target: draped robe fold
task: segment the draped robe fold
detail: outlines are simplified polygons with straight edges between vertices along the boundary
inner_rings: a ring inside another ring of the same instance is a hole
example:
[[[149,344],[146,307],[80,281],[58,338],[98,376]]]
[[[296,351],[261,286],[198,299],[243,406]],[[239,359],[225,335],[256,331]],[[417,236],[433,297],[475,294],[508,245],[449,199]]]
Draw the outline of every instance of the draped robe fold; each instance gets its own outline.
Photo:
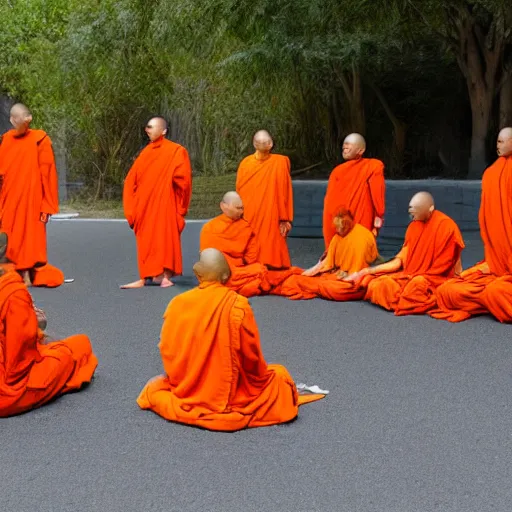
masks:
[[[435,293],[438,286],[454,276],[464,244],[459,228],[453,220],[442,212],[435,210],[430,218],[426,222],[414,221],[408,227],[403,248],[397,256],[402,262],[402,270],[389,274],[374,274],[363,279],[363,284],[368,288],[364,299],[393,312],[398,316],[413,314],[423,314],[436,307],[436,297]]]
[[[242,160],[237,171],[236,190],[241,197],[244,205],[244,217],[253,229],[260,247],[260,262],[273,269],[284,269],[292,266],[286,240],[280,233],[280,222],[293,222],[293,194],[290,170],[290,160],[285,156],[271,153],[268,158],[263,160],[256,159],[255,155],[251,155]]]
[[[438,307],[430,313],[431,317],[456,322],[466,320],[472,316],[489,313],[502,323],[512,323],[512,156],[498,158],[484,173],[482,180],[482,191],[479,215],[480,232],[484,247],[484,260],[466,270],[457,278],[452,279],[438,288],[437,293]]]
[[[299,397],[292,378],[285,367],[277,364],[267,365],[262,354],[258,330],[252,310],[246,298],[218,283],[203,283],[199,287],[175,297],[170,303],[165,313],[159,346],[165,374],[150,380],[139,395],[137,402],[142,409],[149,409],[168,420],[218,431],[234,431],[249,427],[268,426],[293,420],[298,414],[298,405],[322,398],[322,395]]]
[[[338,166],[332,171],[330,175],[324,200],[323,219],[323,233],[326,250],[328,248],[331,240],[335,233],[335,228],[333,224],[333,219],[340,209],[344,208],[350,211],[355,223],[359,224],[371,231],[374,227],[375,217],[383,218],[385,210],[385,192],[384,165],[380,160],[374,159],[362,158],[357,160],[349,160]]]
[[[38,407],[59,395],[79,389],[85,383],[90,382],[98,363],[88,338],[85,334],[75,335],[60,341],[42,344],[43,333],[38,329],[38,322],[32,299],[20,277],[9,265],[3,265],[5,272],[0,278],[0,317],[2,321],[0,335],[0,417],[15,415]]]
[[[189,156],[185,148],[173,142],[162,138],[148,144],[136,159],[125,180],[123,191],[123,203],[125,216],[136,237],[139,274],[142,279],[159,276],[167,269],[174,275],[182,275],[182,260],[180,236],[185,226],[185,216],[188,210],[191,196],[192,176]]]

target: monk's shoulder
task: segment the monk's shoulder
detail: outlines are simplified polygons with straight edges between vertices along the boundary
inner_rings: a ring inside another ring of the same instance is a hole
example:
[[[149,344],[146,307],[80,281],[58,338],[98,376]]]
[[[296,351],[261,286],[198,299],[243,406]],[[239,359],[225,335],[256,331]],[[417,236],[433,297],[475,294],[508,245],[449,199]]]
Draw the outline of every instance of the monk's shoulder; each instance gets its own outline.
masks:
[[[384,164],[381,160],[372,158],[367,158],[366,161],[368,171],[373,174],[383,174],[384,170]]]
[[[283,167],[290,167],[290,160],[288,156],[279,154],[273,154],[272,153],[271,158],[274,162]]]
[[[249,299],[237,293],[232,290],[229,290],[235,295],[232,310],[232,316],[239,319],[241,322],[246,315],[252,311],[250,306]]]
[[[179,155],[180,154],[184,155],[188,153],[187,149],[183,146],[179,144],[168,139],[163,139],[162,143],[162,147],[167,151],[171,153]]]
[[[254,159],[254,154],[252,154],[247,156],[242,159],[239,165],[239,169],[242,169],[250,165],[251,163]]]
[[[456,221],[446,214],[438,210],[435,210],[436,214],[438,218],[439,225],[443,225],[444,229],[448,230],[453,232],[460,233],[460,229]]]

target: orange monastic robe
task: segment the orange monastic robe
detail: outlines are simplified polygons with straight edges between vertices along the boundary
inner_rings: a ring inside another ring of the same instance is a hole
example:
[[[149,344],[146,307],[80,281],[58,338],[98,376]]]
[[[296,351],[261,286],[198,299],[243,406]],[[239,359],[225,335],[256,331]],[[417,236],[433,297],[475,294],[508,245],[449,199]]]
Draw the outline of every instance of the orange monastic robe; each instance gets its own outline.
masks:
[[[139,272],[141,279],[159,276],[167,269],[175,275],[182,274],[182,259],[180,235],[185,226],[185,217],[190,203],[192,178],[190,160],[185,148],[164,138],[160,138],[145,147],[135,161],[125,180],[123,194],[123,202],[125,217],[136,235]]]
[[[512,156],[499,158],[485,172],[482,179],[482,192],[479,216],[480,231],[484,246],[485,260],[466,270],[459,277],[449,281],[437,289],[438,308],[429,314],[435,318],[456,322],[464,320],[472,316],[489,312],[501,322],[512,322]]]
[[[402,271],[389,274],[369,276],[362,280],[367,289],[365,299],[386,309],[394,311],[396,315],[423,314],[435,307],[436,303],[435,291],[438,286],[454,276],[464,244],[459,228],[453,220],[442,212],[435,210],[427,222],[417,221],[411,222],[406,233],[404,246],[397,256],[402,262]]]
[[[40,406],[57,396],[80,388],[83,384],[91,381],[98,362],[92,351],[90,341],[86,335],[76,335],[57,342],[42,344],[43,333],[38,329],[38,324],[31,297],[20,276],[8,265],[2,265],[5,272],[0,278],[0,315],[1,321],[0,348],[0,417],[15,415]]]
[[[285,156],[271,153],[266,160],[258,160],[254,154],[242,160],[238,169],[236,183],[236,190],[241,197],[244,205],[244,217],[249,223],[256,235],[260,248],[260,262],[272,268],[278,269],[289,268],[291,263],[286,240],[280,233],[279,223],[283,221],[293,222],[293,195],[290,171],[290,160]]]
[[[383,219],[385,208],[385,193],[384,164],[379,160],[362,158],[357,160],[350,160],[338,166],[331,172],[324,201],[323,222],[323,234],[326,248],[328,248],[331,240],[335,233],[335,228],[333,224],[333,218],[342,207],[352,212],[355,223],[360,224],[369,230],[374,229],[374,222],[377,217]]]
[[[141,409],[150,409],[168,420],[220,431],[234,431],[249,427],[260,427],[291,421],[298,415],[298,407],[303,402],[321,398],[321,396],[299,397],[294,383],[285,367],[278,365],[267,365],[262,354],[258,330],[252,310],[247,299],[218,283],[203,283],[199,287],[175,297],[170,303],[165,313],[159,346],[165,374],[150,380],[143,389],[137,401]]]
[[[46,223],[41,221],[41,213],[54,214],[59,211],[58,192],[58,180],[51,140],[43,130],[29,130],[24,136],[16,137],[13,129],[3,135],[0,147],[0,177],[3,181],[0,196],[0,213],[1,229],[7,233],[9,241],[6,257],[15,264],[16,270],[26,270],[45,265],[47,261]]]
[[[318,297],[330,300],[345,301],[362,299],[364,295],[364,289],[349,282],[339,280],[336,275],[336,271],[344,271],[350,274],[366,268],[378,258],[378,250],[374,235],[368,229],[356,223],[352,230],[344,237],[335,234],[331,241],[319,274],[312,277],[297,275],[290,276],[271,293],[286,296],[293,300],[314,298]]]

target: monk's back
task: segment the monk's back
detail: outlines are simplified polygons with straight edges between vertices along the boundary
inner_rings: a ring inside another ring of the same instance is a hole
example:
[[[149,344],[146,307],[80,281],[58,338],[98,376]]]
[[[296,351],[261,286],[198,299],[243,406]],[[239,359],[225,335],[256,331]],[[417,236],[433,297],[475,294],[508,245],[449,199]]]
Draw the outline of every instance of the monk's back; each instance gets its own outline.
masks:
[[[252,229],[247,221],[242,218],[235,221],[229,218],[226,215],[222,214],[217,217],[209,221],[203,226],[200,236],[200,251],[210,247],[218,249],[226,256],[231,258],[242,259],[244,255],[250,240],[253,235]],[[239,264],[243,263],[240,260]]]

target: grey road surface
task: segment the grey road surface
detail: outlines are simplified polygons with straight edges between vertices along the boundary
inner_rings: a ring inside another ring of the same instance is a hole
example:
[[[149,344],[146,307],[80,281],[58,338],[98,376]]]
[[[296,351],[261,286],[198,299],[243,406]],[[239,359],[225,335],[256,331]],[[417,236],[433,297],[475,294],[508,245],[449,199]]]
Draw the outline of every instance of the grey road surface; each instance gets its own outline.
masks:
[[[140,410],[134,400],[147,380],[162,371],[157,347],[162,314],[170,298],[194,285],[191,268],[197,256],[199,224],[189,224],[183,236],[185,274],[173,289],[120,290],[117,286],[137,277],[134,237],[126,224],[111,222],[53,221],[49,227],[49,259],[76,280],[56,290],[33,290],[37,304],[47,311],[50,334],[61,337],[80,332],[88,333],[100,362],[95,380],[86,390],[60,398],[51,404],[21,416],[0,420],[0,510],[7,512],[192,512],[325,512],[465,512],[510,511],[512,507],[512,363],[511,328],[484,316],[456,325],[423,317],[398,317],[366,303],[336,303],[319,300],[294,302],[276,296],[251,299],[259,327],[266,360],[286,364],[295,379],[331,390],[325,400],[302,407],[298,420],[288,425],[229,433],[214,433],[167,422],[151,413]],[[291,239],[290,244],[294,262],[302,266],[314,263],[322,248],[321,240]],[[469,234],[465,266],[481,258],[482,250],[477,234]],[[388,255],[396,249],[396,241],[382,241]]]

